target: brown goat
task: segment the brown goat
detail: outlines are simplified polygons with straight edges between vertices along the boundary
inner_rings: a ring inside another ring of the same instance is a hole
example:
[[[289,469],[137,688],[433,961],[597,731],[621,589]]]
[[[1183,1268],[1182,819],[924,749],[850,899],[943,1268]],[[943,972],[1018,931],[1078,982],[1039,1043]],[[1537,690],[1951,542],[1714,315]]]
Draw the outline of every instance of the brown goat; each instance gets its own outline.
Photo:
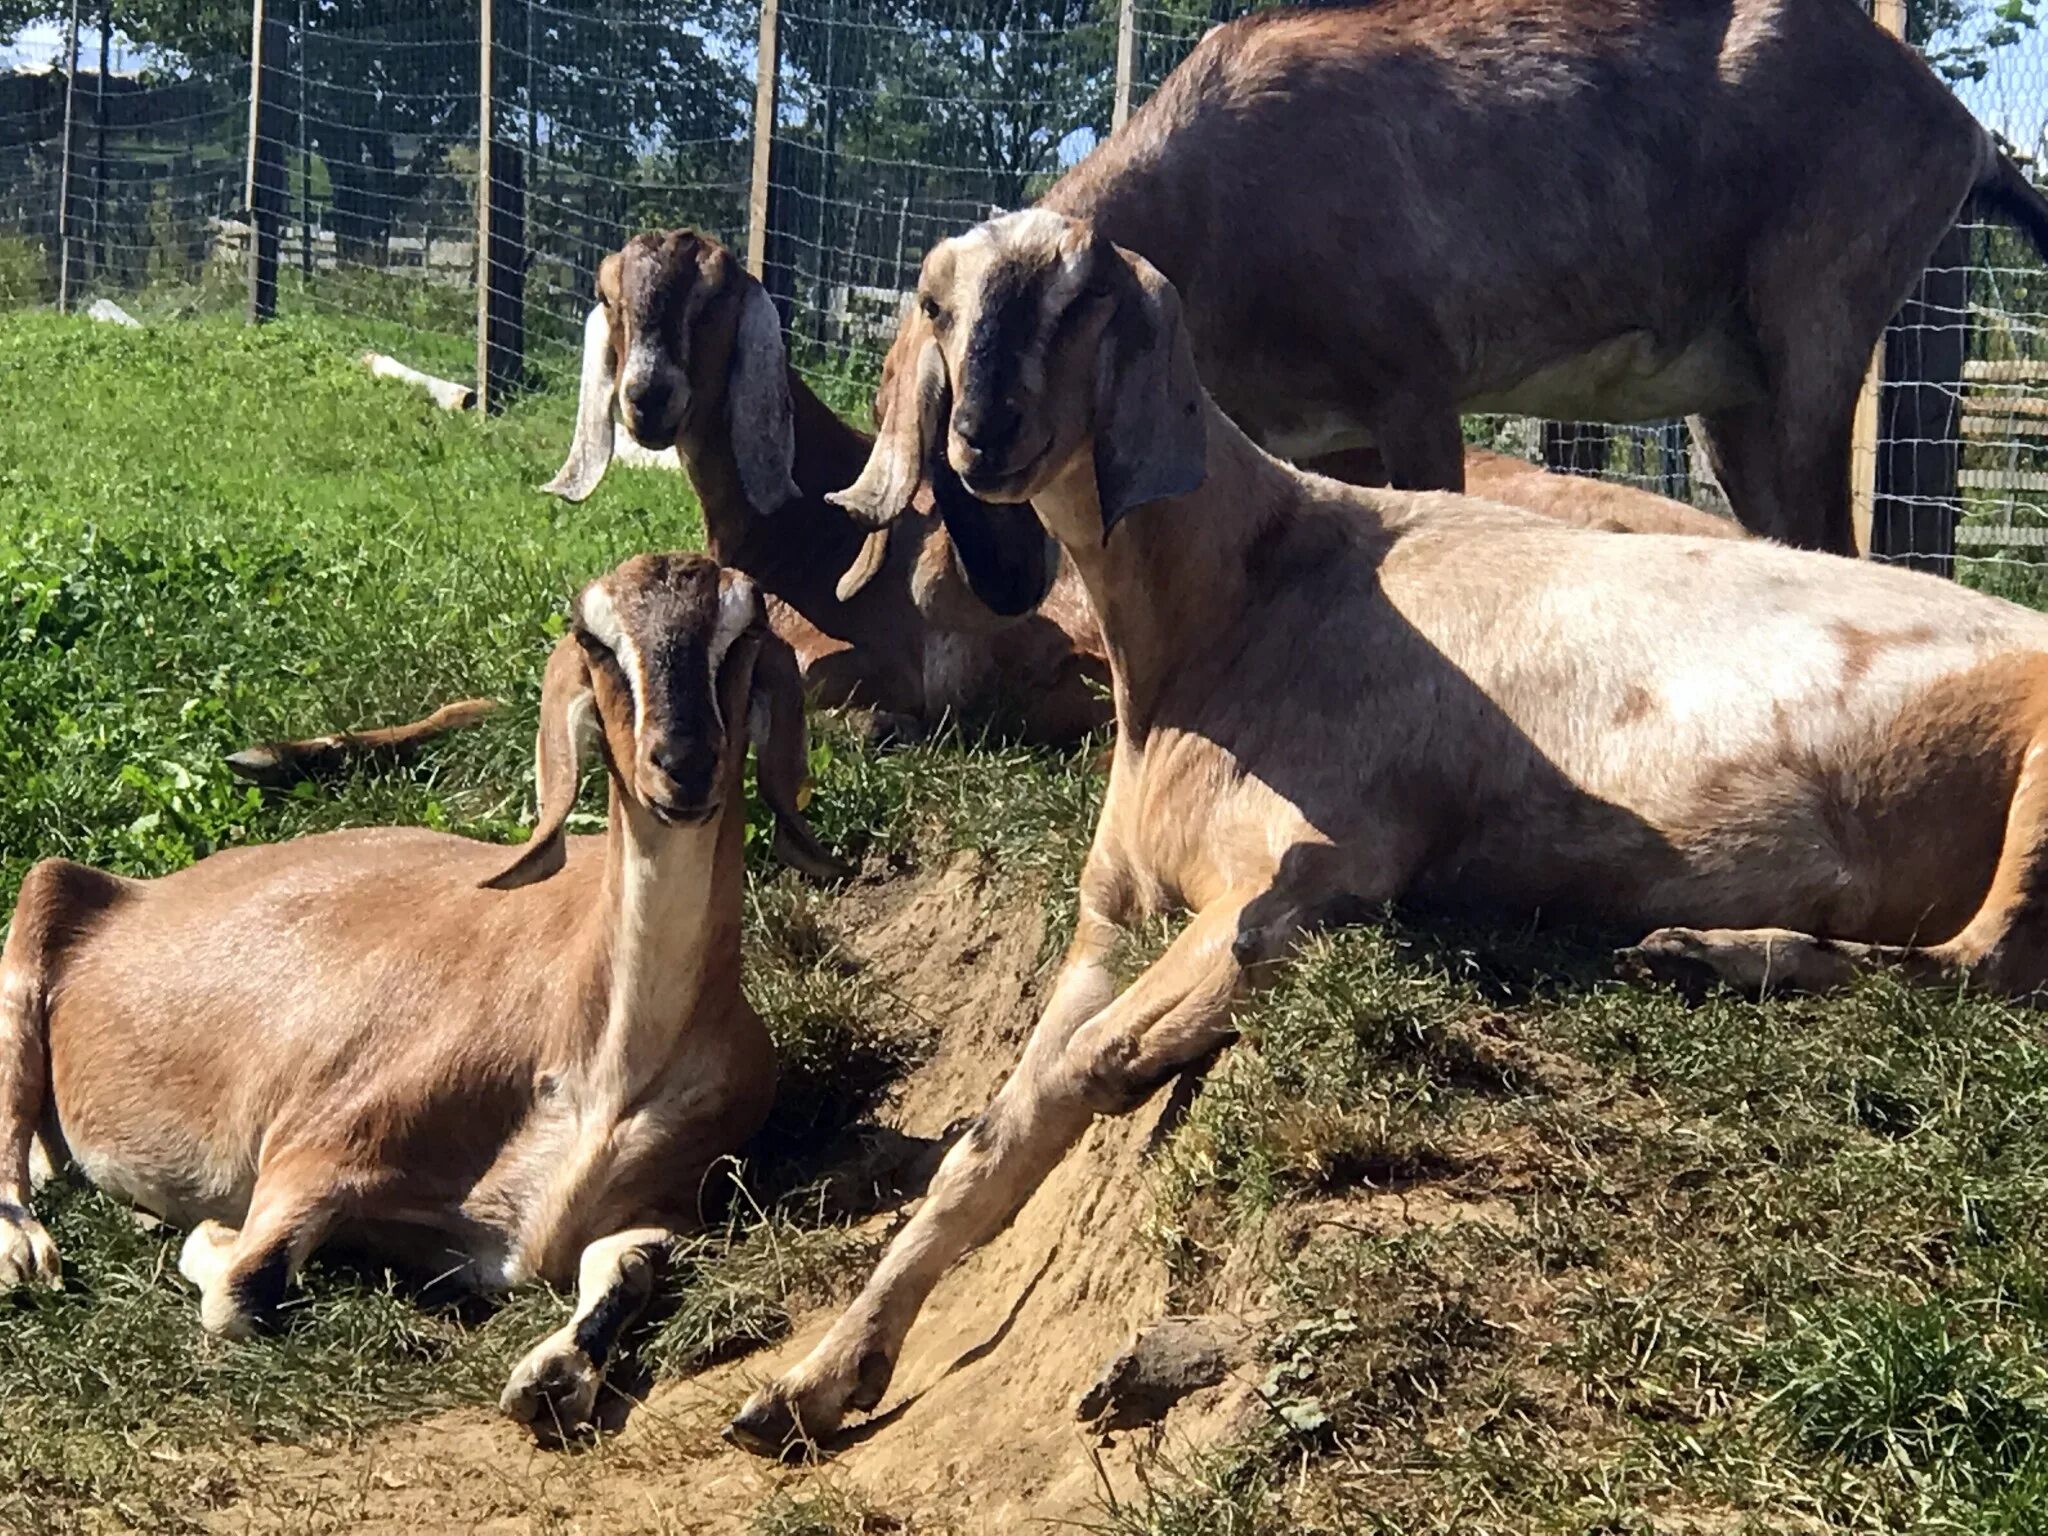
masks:
[[[750,1398],[730,1434],[770,1454],[881,1403],[920,1305],[948,1266],[1004,1225],[1098,1114],[1123,1112],[1231,1038],[1237,1004],[1307,930],[1404,898],[1529,916],[1570,913],[1650,932],[1632,958],[1704,970],[1743,987],[1830,987],[1870,964],[1897,964],[1908,977],[2030,995],[2048,984],[2048,616],[1921,574],[1748,540],[1618,536],[1458,495],[1359,489],[1291,468],[1258,449],[1202,391],[1176,294],[1156,269],[1078,223],[1038,209],[994,221],[932,249],[920,275],[923,344],[898,379],[871,465],[842,501],[885,521],[921,462],[940,454],[976,495],[1033,506],[1086,581],[1111,658],[1118,722],[1106,796],[1079,884],[1076,933],[1018,1065],[942,1166],[857,1300],[802,1362]],[[1188,922],[1159,959],[1121,989],[1112,962],[1120,929],[1177,909]],[[992,449],[969,431],[996,407],[1020,413],[1012,443]]]
[[[1647,420],[1696,412],[1712,465],[1745,527],[1791,544],[1852,553],[1848,441],[1859,387],[1882,329],[1973,191],[2048,253],[2048,204],[1919,58],[1844,0],[1383,0],[1350,8],[1268,11],[1213,29],[1121,130],[1068,172],[1040,202],[1147,256],[1180,290],[1201,376],[1220,407],[1267,450],[1299,462],[1374,441],[1395,487],[1462,489],[1459,412],[1504,411],[1571,419]],[[983,447],[1002,449],[1017,412],[999,405],[964,427]]]
[[[837,417],[788,364],[771,298],[718,241],[692,230],[637,236],[599,266],[597,306],[588,315],[575,437],[563,469],[545,489],[579,502],[598,486],[613,453],[615,404],[627,430],[647,448],[675,447],[703,508],[708,547],[720,562],[749,574],[770,597],[771,624],[796,650],[811,697],[826,705],[861,704],[929,727],[948,715],[994,716],[1034,742],[1069,742],[1108,719],[1100,639],[1080,586],[1049,539],[1025,540],[1017,558],[992,565],[990,555],[1017,542],[991,540],[984,525],[1003,518],[1038,533],[1027,509],[987,508],[960,496],[944,475],[903,523],[878,535],[824,499],[860,473],[873,441]],[[987,553],[963,570],[954,541],[965,538]]]
[[[611,1346],[648,1297],[653,1264],[674,1232],[697,1224],[702,1178],[762,1123],[777,1079],[773,1043],[741,992],[744,760],[750,735],[760,748],[758,784],[784,835],[829,865],[795,808],[805,762],[800,686],[789,650],[769,633],[753,583],[699,555],[639,556],[584,589],[546,670],[537,743],[540,824],[517,851],[423,829],[357,829],[226,851],[159,880],[130,880],[57,859],[37,864],[24,883],[0,961],[0,1287],[60,1279],[55,1246],[30,1209],[31,1164],[75,1163],[94,1184],[192,1230],[180,1257],[208,1330],[242,1335],[267,1323],[303,1260],[330,1238],[490,1290],[539,1279],[578,1289],[574,1318],[532,1350],[511,1376],[502,1405],[515,1419],[566,1428],[588,1419]],[[584,757],[595,746],[610,769],[610,829],[604,837],[565,837]]]

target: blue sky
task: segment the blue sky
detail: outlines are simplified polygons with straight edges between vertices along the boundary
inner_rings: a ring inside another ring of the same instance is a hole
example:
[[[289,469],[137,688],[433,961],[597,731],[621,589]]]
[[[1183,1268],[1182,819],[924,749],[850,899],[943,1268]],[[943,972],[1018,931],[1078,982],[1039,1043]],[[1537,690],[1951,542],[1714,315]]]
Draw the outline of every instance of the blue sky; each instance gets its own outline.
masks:
[[[64,26],[56,22],[39,22],[26,27],[10,45],[0,45],[0,69],[24,66],[45,66],[57,59],[63,50]],[[114,73],[132,73],[144,60],[143,53],[130,47],[117,33],[114,43]],[[83,23],[81,35],[81,49],[89,64],[96,63],[97,33],[89,23]]]

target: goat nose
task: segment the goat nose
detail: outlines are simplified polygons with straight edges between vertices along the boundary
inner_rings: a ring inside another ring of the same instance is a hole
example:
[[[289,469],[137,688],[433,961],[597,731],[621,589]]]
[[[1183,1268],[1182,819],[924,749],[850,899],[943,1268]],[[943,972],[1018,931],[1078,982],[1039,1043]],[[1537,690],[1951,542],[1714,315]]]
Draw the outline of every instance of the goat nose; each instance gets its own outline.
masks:
[[[656,377],[636,381],[628,385],[624,392],[626,400],[637,416],[656,420],[664,415],[670,403],[672,391],[667,381]]]
[[[1021,420],[1020,413],[1006,403],[964,405],[955,412],[953,426],[963,442],[981,454],[992,452],[1006,445],[1016,432]]]
[[[679,799],[692,804],[702,803],[710,794],[718,763],[718,753],[713,742],[693,740],[677,741],[665,740],[652,746],[647,754],[647,762]]]

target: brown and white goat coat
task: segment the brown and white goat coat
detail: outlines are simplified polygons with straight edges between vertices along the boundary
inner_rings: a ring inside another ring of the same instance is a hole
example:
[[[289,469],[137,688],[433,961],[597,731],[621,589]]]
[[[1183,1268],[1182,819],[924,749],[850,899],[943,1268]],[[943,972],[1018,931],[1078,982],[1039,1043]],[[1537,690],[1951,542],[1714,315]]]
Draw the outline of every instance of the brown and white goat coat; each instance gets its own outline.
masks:
[[[1230,1038],[1233,1004],[1303,928],[1400,897],[1423,896],[1520,914],[1567,912],[1660,929],[1643,947],[1751,982],[1827,985],[1874,958],[2023,993],[2048,983],[2048,773],[2048,617],[1926,576],[1743,540],[1617,537],[1451,494],[1363,490],[1294,470],[1262,453],[1201,391],[1172,285],[1082,224],[1036,211],[1000,219],[935,248],[924,262],[914,342],[869,468],[844,502],[885,520],[921,458],[942,455],[977,496],[1030,501],[1087,582],[1111,658],[1118,727],[1107,795],[1082,876],[1076,936],[1023,1057],[988,1109],[954,1149],[859,1298],[810,1356],[747,1403],[731,1433],[770,1452],[880,1402],[918,1307],[947,1266],[1006,1222],[1097,1113],[1119,1111]],[[1107,963],[1117,929],[1175,907],[1193,914],[1167,952],[1119,995]],[[1041,358],[1035,381],[984,337],[1021,323]],[[995,431],[989,401],[1013,407]]]
[[[264,1323],[309,1252],[331,1238],[490,1290],[538,1279],[579,1288],[577,1318],[521,1362],[504,1400],[516,1418],[587,1419],[610,1345],[647,1296],[654,1258],[672,1233],[698,1224],[701,1179],[761,1124],[775,1089],[775,1050],[740,988],[743,766],[750,729],[760,744],[759,784],[789,839],[828,865],[793,804],[805,763],[798,679],[747,578],[688,556],[640,556],[585,588],[546,669],[538,741],[540,824],[520,851],[415,828],[345,831],[223,852],[159,880],[130,880],[57,859],[37,865],[25,881],[0,963],[0,1285],[59,1278],[56,1252],[29,1208],[30,1148],[191,1231],[179,1267],[199,1287],[205,1327],[238,1335]],[[603,837],[565,837],[584,753],[596,745],[611,771],[610,828]]]

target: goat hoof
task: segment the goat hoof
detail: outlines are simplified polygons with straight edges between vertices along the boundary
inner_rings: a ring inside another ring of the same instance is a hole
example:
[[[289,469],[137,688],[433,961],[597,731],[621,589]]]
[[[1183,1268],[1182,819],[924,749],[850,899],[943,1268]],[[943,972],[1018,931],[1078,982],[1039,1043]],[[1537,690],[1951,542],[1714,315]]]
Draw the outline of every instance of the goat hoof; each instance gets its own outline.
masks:
[[[827,1431],[830,1426],[806,1426],[779,1384],[758,1389],[721,1432],[729,1443],[753,1454],[771,1459],[784,1460],[801,1459],[814,1448],[816,1435]]]
[[[566,1435],[590,1423],[603,1377],[599,1369],[579,1350],[546,1350],[544,1346],[530,1354],[516,1367],[499,1401],[504,1415],[543,1434]]]
[[[53,1289],[61,1288],[61,1266],[56,1246],[41,1223],[25,1211],[0,1205],[0,1293],[36,1284]]]

